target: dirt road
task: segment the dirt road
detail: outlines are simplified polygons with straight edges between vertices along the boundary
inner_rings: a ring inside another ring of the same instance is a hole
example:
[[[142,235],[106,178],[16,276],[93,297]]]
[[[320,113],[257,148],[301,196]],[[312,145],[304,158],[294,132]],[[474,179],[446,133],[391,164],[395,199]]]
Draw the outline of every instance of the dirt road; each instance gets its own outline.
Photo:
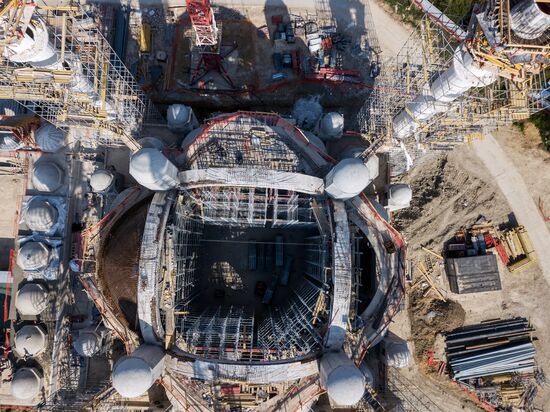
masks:
[[[537,256],[538,263],[548,283],[550,284],[550,244],[550,233],[522,177],[506,154],[492,135],[487,134],[483,140],[476,141],[473,146],[475,154],[480,158],[487,167],[494,180],[506,198],[519,224],[524,225],[533,243]]]

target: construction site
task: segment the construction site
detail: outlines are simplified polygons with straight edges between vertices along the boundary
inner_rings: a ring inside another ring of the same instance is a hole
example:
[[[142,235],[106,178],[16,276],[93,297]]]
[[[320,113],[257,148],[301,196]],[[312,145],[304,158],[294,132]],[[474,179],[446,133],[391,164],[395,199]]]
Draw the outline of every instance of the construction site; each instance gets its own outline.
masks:
[[[445,8],[424,0],[403,1],[414,18],[406,19],[389,0],[284,0],[86,1],[44,0],[39,3],[5,0],[0,7],[0,173],[0,299],[3,309],[0,356],[0,409],[12,411],[316,411],[511,411],[545,411],[550,409],[550,394],[544,372],[550,368],[550,319],[546,311],[550,287],[550,161],[540,120],[550,112],[550,3],[546,0],[481,0],[470,5],[466,16],[446,16]]]

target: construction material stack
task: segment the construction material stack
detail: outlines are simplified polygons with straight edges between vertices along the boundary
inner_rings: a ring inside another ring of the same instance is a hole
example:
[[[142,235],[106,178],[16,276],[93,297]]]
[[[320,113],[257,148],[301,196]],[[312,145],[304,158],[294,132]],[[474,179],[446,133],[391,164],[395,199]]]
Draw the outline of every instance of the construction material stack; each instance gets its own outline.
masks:
[[[536,368],[535,355],[536,351],[532,341],[532,334],[534,330],[526,318],[515,318],[515,319],[491,321],[454,330],[446,335],[446,348],[447,360],[453,379],[466,389],[472,391],[482,400],[496,407],[528,407],[536,392],[536,378],[540,378],[540,373]]]

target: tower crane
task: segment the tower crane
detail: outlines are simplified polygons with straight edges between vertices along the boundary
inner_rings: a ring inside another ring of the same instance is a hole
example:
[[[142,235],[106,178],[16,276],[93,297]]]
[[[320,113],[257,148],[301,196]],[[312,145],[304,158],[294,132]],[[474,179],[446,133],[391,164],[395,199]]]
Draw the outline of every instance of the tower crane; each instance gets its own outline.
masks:
[[[195,67],[190,83],[195,83],[205,76],[208,72],[218,72],[223,79],[233,88],[235,87],[223,65],[223,58],[220,53],[221,43],[221,26],[217,25],[212,7],[209,0],[186,0],[187,11],[189,15],[193,27],[194,37],[194,43],[198,50],[199,54],[199,60]]]

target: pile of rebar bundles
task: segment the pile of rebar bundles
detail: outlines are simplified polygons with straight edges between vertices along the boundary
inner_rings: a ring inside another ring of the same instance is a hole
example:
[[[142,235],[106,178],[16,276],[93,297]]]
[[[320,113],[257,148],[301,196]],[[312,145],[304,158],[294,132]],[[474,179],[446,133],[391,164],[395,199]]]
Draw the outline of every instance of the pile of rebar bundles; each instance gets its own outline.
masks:
[[[522,374],[533,373],[535,369],[535,350],[531,337],[533,330],[526,318],[515,318],[508,320],[499,320],[461,328],[446,334],[446,345],[447,361],[455,380],[464,381],[475,378],[506,374]]]

